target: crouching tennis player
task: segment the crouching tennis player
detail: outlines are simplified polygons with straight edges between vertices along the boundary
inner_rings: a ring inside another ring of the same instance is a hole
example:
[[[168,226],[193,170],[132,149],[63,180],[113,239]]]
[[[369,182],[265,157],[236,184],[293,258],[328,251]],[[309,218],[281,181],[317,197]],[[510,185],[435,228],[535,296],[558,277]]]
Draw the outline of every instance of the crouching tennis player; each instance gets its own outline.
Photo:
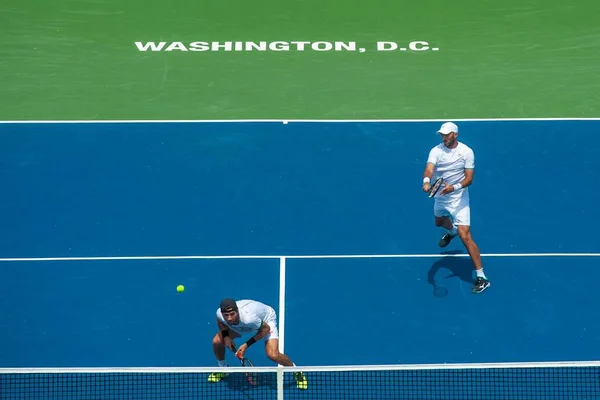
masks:
[[[271,307],[255,300],[242,300],[224,299],[216,311],[217,323],[219,331],[212,339],[213,350],[220,367],[227,367],[228,365],[225,359],[225,347],[234,351],[233,340],[244,334],[255,334],[237,349],[236,356],[242,359],[249,347],[262,339],[265,339],[265,351],[269,359],[282,366],[295,366],[288,356],[279,352],[279,343],[276,311]],[[294,376],[298,389],[307,389],[307,381],[305,375],[301,372],[295,372]],[[217,382],[226,377],[225,373],[216,372],[209,376],[209,382]]]

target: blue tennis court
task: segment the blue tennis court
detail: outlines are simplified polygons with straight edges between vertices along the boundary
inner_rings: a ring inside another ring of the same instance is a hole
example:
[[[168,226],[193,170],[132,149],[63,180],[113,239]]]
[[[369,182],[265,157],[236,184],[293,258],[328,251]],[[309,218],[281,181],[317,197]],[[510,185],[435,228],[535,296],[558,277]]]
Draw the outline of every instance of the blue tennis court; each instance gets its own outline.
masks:
[[[600,121],[584,120],[459,121],[460,139],[474,149],[476,160],[475,182],[471,189],[472,229],[493,286],[481,295],[471,295],[472,267],[460,241],[453,242],[444,255],[437,244],[441,232],[433,225],[432,202],[420,191],[422,170],[429,150],[440,141],[435,132],[442,121],[390,122],[59,123],[0,124],[2,175],[5,195],[0,197],[3,226],[0,247],[0,312],[3,316],[0,334],[0,367],[211,367],[216,365],[210,342],[216,331],[214,314],[222,297],[252,298],[272,305],[286,319],[283,329],[285,352],[300,366],[363,364],[459,363],[600,360],[600,313],[591,283],[600,278],[597,238],[588,227],[595,217],[594,200],[600,192],[592,183],[600,171],[593,140]],[[259,344],[248,353],[257,366],[273,366]],[[285,258],[285,278],[281,286],[279,256]],[[445,296],[435,296],[434,284],[445,288]],[[178,283],[186,286],[185,293],[176,293]],[[356,255],[393,255],[389,257],[352,257]],[[249,256],[216,259],[202,256]],[[280,309],[283,290],[285,310]]]

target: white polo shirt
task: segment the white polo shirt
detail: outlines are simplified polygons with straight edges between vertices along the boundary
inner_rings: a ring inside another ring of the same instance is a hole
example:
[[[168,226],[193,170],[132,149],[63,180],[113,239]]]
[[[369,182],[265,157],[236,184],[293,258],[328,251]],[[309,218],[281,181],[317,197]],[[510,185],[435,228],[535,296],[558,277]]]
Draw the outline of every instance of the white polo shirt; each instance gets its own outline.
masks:
[[[239,300],[235,302],[237,303],[240,320],[238,325],[229,325],[224,318],[220,309],[217,309],[216,315],[219,321],[220,321],[232,330],[241,334],[246,334],[258,331],[263,321],[267,322],[275,320],[276,314],[273,308],[260,302],[252,300]]]
[[[465,177],[465,169],[475,169],[475,163],[474,154],[473,150],[463,143],[459,142],[455,148],[449,149],[442,143],[432,148],[429,154],[427,162],[435,165],[434,174],[432,178],[431,183],[441,176],[448,185],[455,185],[463,181]],[[457,192],[453,192],[444,196],[440,196],[440,192],[437,193],[435,197],[437,201],[443,199],[452,201],[463,196],[468,196],[468,188],[464,188]]]

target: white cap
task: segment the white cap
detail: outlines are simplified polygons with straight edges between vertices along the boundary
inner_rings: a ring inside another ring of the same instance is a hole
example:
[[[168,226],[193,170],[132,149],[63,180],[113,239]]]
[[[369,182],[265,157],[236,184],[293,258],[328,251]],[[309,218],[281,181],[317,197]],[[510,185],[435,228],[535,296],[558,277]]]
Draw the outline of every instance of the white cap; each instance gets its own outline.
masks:
[[[457,125],[451,122],[445,122],[441,127],[437,132],[437,133],[444,134],[444,135],[447,134],[454,132],[454,133],[458,133],[458,129]]]

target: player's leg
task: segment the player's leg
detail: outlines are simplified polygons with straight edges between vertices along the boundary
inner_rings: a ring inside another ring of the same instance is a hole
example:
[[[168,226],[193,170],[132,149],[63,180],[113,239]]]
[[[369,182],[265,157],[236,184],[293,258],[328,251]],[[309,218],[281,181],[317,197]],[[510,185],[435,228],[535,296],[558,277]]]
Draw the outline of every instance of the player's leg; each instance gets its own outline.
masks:
[[[435,225],[448,231],[450,231],[454,229],[453,222],[452,224],[452,219],[448,216],[435,216]]]
[[[479,248],[471,235],[470,222],[470,207],[468,201],[462,201],[455,213],[454,220],[458,228],[458,234],[466,248],[469,254],[475,269],[477,277],[473,289],[472,288],[473,293],[481,293],[491,285],[484,272]]]
[[[218,363],[219,367],[226,367],[228,366],[225,355],[226,349],[223,337],[219,331],[213,338],[212,343],[214,353]],[[208,379],[209,382],[218,382],[228,374],[216,372],[211,374]],[[230,330],[230,337],[233,339],[238,338],[241,336],[235,332]]]
[[[279,340],[276,338],[269,338],[265,343],[265,348],[268,358],[280,365],[287,366],[296,366],[290,359],[287,355],[279,351]],[[294,377],[296,384],[299,389],[307,389],[308,385],[308,382],[304,373],[302,372],[294,372]]]
[[[213,351],[220,366],[226,366],[226,364],[220,365],[225,362],[225,353],[226,349],[223,336],[219,331],[213,338],[212,343]],[[237,332],[230,330],[228,335],[233,339],[241,337]]]
[[[449,204],[438,201],[434,202],[434,209],[435,225],[445,231],[439,242],[439,247],[446,247],[450,243],[452,239],[458,235],[458,231],[456,226],[454,225],[453,220],[451,216],[452,209]]]
[[[265,349],[267,357],[274,362],[283,366],[296,366],[287,355],[279,351],[279,341],[276,317],[274,319],[267,321],[270,328],[270,332],[265,338]],[[295,372],[294,377],[296,384],[299,389],[307,389],[308,383],[305,374],[301,372]]]
[[[265,341],[265,349],[267,357],[272,361],[280,365],[285,366],[295,366],[295,364],[290,360],[288,356],[284,354],[279,351],[279,342],[278,338],[271,338]]]
[[[279,342],[278,329],[276,319],[276,315],[272,315],[274,317],[264,322],[268,324],[270,329],[268,334],[264,337],[265,343],[265,349],[267,357],[274,362],[280,365],[285,366],[294,366],[293,362],[284,354],[280,353],[279,348]]]

